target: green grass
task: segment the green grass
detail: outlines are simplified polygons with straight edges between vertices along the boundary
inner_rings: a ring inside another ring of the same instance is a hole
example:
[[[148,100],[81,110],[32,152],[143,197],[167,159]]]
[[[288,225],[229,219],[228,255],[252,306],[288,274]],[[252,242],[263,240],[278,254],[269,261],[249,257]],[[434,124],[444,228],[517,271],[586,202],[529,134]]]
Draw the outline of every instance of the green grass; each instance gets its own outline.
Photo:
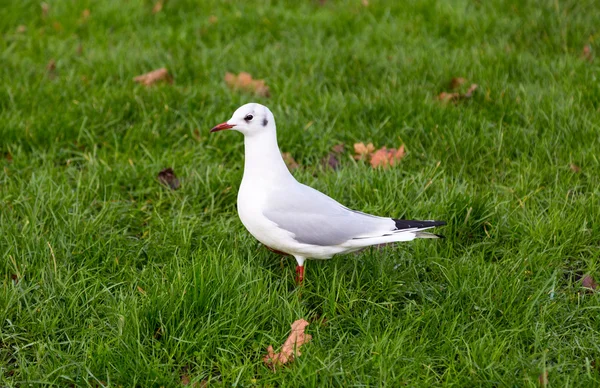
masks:
[[[153,1],[50,1],[47,16],[37,1],[1,2],[0,20],[0,386],[47,385],[178,386],[182,375],[224,386],[538,386],[538,376],[547,371],[550,386],[600,386],[600,294],[584,292],[579,279],[584,272],[600,279],[600,102],[599,61],[580,58],[584,45],[600,50],[597,1],[371,1],[367,8],[357,1],[200,1],[168,0],[160,13],[152,14]],[[292,284],[295,262],[266,251],[246,232],[237,217],[235,203],[243,166],[243,137],[234,133],[208,134],[210,127],[227,119],[239,105],[252,101],[264,103],[276,114],[280,146],[302,164],[296,178],[355,208],[379,214],[448,220],[443,241],[425,240],[307,264],[306,284],[300,291]],[[260,361],[268,345],[282,345],[294,320],[306,317],[313,340],[293,364],[274,373]],[[408,154],[399,166],[382,172],[352,159],[350,148],[357,140],[392,147],[405,143]],[[247,71],[268,83],[273,97],[263,99],[228,90],[223,80],[225,72]],[[458,75],[480,85],[472,99],[444,106],[434,99]],[[173,75],[175,83],[148,88],[134,84],[133,77],[165,65]],[[318,167],[332,146],[342,141],[348,146],[337,172]],[[183,184],[173,192],[157,183],[157,172],[171,165]],[[52,59],[57,64],[51,75],[45,67]]]

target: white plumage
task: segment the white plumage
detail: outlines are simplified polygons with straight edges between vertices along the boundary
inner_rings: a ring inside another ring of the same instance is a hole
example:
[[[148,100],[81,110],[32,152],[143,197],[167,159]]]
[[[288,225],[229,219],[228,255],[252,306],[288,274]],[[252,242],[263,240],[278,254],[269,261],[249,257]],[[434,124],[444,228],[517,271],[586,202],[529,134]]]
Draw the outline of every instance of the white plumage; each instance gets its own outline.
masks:
[[[416,238],[435,238],[440,236],[422,231],[433,227],[444,225],[444,221],[423,221],[401,220],[371,215],[349,209],[322,193],[298,182],[290,173],[281,156],[277,141],[275,120],[270,110],[263,105],[252,103],[238,108],[230,120],[214,127],[211,132],[227,129],[237,130],[245,135],[245,162],[244,173],[238,196],[238,211],[240,219],[246,228],[257,240],[271,248],[294,256],[298,263],[297,271],[298,281],[302,281],[305,258],[326,259],[336,254],[354,251],[371,245],[412,240]]]

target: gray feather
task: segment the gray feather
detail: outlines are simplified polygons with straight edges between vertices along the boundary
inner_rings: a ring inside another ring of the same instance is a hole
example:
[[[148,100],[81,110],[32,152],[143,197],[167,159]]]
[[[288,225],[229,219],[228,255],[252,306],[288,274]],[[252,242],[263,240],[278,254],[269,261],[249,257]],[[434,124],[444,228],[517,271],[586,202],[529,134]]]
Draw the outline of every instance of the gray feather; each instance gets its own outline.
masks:
[[[295,240],[301,243],[323,246],[339,245],[351,239],[369,236],[377,236],[395,230],[395,222],[390,218],[379,217],[351,210],[347,208],[320,192],[305,185],[300,184],[292,190],[287,191],[277,190],[268,197],[268,207],[263,213],[268,219],[274,222],[281,228],[294,234]]]

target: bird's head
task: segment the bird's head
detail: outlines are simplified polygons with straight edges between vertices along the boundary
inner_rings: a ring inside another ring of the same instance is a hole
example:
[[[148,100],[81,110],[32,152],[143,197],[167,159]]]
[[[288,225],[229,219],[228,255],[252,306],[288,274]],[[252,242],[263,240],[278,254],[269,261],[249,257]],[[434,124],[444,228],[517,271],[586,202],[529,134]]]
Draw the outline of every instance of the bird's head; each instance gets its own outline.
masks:
[[[261,133],[265,131],[271,131],[275,129],[275,123],[273,114],[267,107],[257,103],[250,103],[244,105],[237,109],[229,120],[223,123],[217,125],[211,129],[211,132],[215,132],[230,129],[236,130],[242,133],[246,136]]]

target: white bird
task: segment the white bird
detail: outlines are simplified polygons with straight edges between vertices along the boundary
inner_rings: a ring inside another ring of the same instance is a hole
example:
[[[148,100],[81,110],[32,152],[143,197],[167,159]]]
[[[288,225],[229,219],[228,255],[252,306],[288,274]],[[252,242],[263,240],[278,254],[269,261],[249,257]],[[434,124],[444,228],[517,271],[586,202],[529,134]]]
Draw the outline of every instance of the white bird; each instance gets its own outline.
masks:
[[[422,231],[447,224],[442,221],[428,220],[424,221],[395,219],[390,217],[380,217],[349,209],[326,195],[297,181],[290,173],[282,157],[278,146],[275,121],[272,112],[265,106],[255,103],[249,103],[238,108],[229,120],[212,128],[211,132],[231,129],[243,133],[245,142],[245,163],[243,176],[237,199],[238,214],[244,226],[254,237],[269,248],[294,256],[297,262],[296,281],[302,284],[305,259],[329,259],[334,255],[355,251],[368,246],[393,242],[410,241],[416,238],[439,238],[443,236]]]

